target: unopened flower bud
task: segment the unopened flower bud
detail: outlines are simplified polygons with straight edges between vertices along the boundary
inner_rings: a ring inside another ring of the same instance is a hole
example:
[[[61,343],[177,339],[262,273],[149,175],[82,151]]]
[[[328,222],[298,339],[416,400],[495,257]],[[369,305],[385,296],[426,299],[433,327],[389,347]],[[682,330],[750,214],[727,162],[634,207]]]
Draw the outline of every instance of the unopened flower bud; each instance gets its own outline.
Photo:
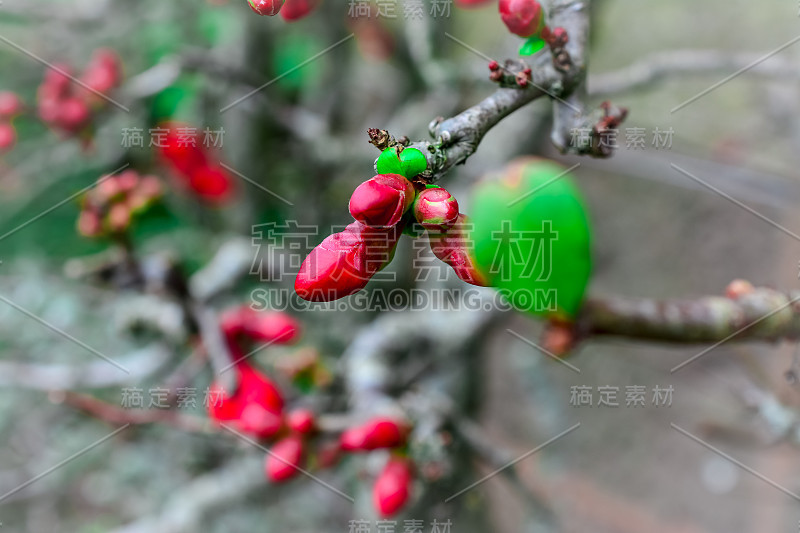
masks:
[[[221,326],[224,334],[230,339],[242,336],[258,341],[276,344],[288,344],[296,340],[300,331],[300,324],[289,314],[279,311],[257,311],[248,306],[240,306],[224,313],[221,318]]]
[[[0,123],[0,153],[6,152],[10,150],[15,146],[16,142],[16,133],[14,128],[11,124],[7,123]]]
[[[320,4],[321,0],[285,0],[285,4],[280,12],[282,18],[288,22],[290,22],[304,18],[308,15]]]
[[[374,227],[386,227],[395,226],[413,203],[415,196],[414,185],[404,177],[398,174],[379,174],[358,186],[352,195],[349,204],[349,209],[353,218],[366,225]]]
[[[364,288],[372,277],[391,260],[399,238],[402,233],[404,224],[386,228],[374,228],[355,222],[348,226],[341,232],[329,236],[308,255],[301,266],[295,281],[295,290],[300,297],[309,301],[332,301],[355,293]]]
[[[120,203],[112,206],[108,214],[107,220],[109,229],[113,232],[119,233],[128,229],[131,221],[131,211],[128,206],[122,203]]]
[[[69,133],[78,133],[87,126],[91,118],[91,113],[89,108],[85,101],[76,97],[69,97],[59,103],[60,108],[55,119],[57,126]]]
[[[383,416],[377,416],[363,425],[346,430],[341,436],[342,449],[352,451],[367,451],[384,448],[395,448],[405,444],[409,428],[404,424],[394,419]]]
[[[24,106],[23,106],[22,102],[16,93],[9,91],[0,92],[0,119],[7,119],[12,118],[22,112]]]
[[[293,432],[301,434],[308,434],[313,432],[316,428],[316,422],[314,414],[310,409],[302,408],[298,408],[289,412],[286,418],[286,426]]]
[[[380,515],[385,518],[394,515],[402,509],[410,498],[413,479],[413,470],[409,458],[391,457],[376,481],[373,490],[373,504]]]
[[[281,393],[269,378],[256,370],[245,361],[239,361],[241,354],[233,353],[235,365],[228,371],[237,372],[237,387],[235,391],[226,391],[216,382],[212,384],[209,390],[208,413],[210,418],[219,423],[232,423],[244,432],[262,438],[267,438],[276,434],[282,424],[280,418],[283,407],[283,399]]]
[[[421,192],[415,201],[413,208],[414,215],[417,221],[426,229],[433,232],[441,232],[446,231],[454,224],[458,217],[459,213],[458,201],[444,188],[436,187],[431,187]]]
[[[264,16],[273,16],[279,13],[284,3],[284,0],[248,0],[248,4],[253,11],[258,14]]]
[[[470,233],[470,223],[465,215],[459,215],[457,220],[447,232],[439,234],[429,233],[429,238],[431,249],[435,256],[452,267],[457,276],[462,280],[473,285],[484,286],[489,285],[486,277],[478,268],[474,256],[474,245]]]
[[[544,14],[541,4],[536,0],[500,0],[499,7],[501,18],[511,32],[522,37],[529,37],[536,34],[541,31],[544,25]]]
[[[77,226],[78,232],[82,235],[90,238],[99,236],[102,232],[102,223],[98,214],[91,210],[83,210],[79,216]]]
[[[749,281],[742,279],[735,279],[726,288],[725,293],[728,298],[733,299],[737,299],[747,294],[752,293],[755,289],[753,285]]]
[[[266,458],[265,467],[267,478],[273,482],[281,482],[286,481],[294,477],[299,473],[302,466],[304,451],[304,444],[301,438],[296,435],[291,435],[275,443]]]

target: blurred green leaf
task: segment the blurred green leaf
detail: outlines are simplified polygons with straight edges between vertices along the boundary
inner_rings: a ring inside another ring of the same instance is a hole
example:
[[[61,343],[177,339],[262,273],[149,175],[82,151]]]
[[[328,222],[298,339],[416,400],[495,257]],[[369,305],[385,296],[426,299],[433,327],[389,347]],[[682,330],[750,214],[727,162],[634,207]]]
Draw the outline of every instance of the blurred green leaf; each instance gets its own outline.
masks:
[[[293,71],[296,67],[315,55],[323,48],[319,40],[308,34],[287,32],[282,38],[280,45],[275,47],[273,57],[275,73],[278,76],[289,73],[279,79],[278,84],[285,89],[297,90],[315,83],[321,76],[321,70],[326,62],[322,61],[312,61]]]

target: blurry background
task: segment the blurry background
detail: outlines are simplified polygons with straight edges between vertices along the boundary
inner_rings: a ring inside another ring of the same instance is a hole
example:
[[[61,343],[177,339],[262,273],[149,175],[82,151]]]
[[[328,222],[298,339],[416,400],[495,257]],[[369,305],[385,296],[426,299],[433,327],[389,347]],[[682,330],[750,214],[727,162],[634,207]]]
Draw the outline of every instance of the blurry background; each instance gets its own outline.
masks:
[[[63,389],[84,392],[119,406],[123,387],[158,388],[189,355],[189,349],[136,327],[130,316],[154,303],[145,296],[100,286],[78,276],[110,243],[85,239],[76,232],[77,198],[31,221],[122,164],[167,177],[150,147],[123,147],[124,128],[151,129],[166,118],[224,132],[224,161],[272,194],[238,178],[235,201],[212,210],[184,191],[173,191],[135,227],[132,240],[141,256],[167,252],[191,274],[202,268],[225,243],[239,243],[255,257],[259,249],[249,243],[254,225],[291,220],[325,227],[349,222],[346,204],[353,189],[370,176],[377,151],[366,142],[365,129],[375,127],[415,139],[427,139],[427,124],[436,116],[452,116],[492,92],[485,60],[445,36],[445,31],[494,58],[514,57],[521,40],[507,33],[493,5],[432,18],[406,19],[399,1],[395,17],[354,22],[346,2],[327,0],[315,14],[295,23],[254,15],[243,1],[4,0],[0,8],[0,90],[13,90],[31,107],[46,67],[30,56],[84,67],[97,47],[114,48],[122,58],[126,79],[115,96],[130,112],[108,106],[97,119],[93,145],[85,151],[76,139],[61,139],[28,113],[15,120],[19,143],[0,162],[0,295],[133,370],[127,377],[11,305],[0,302],[0,494],[0,519],[4,530],[26,532],[349,531],[352,518],[371,519],[365,460],[349,460],[324,479],[358,498],[355,507],[308,481],[270,487],[261,475],[262,452],[226,434],[195,434],[166,424],[135,426],[20,489],[16,489],[117,428],[65,404]],[[522,488],[499,475],[445,505],[442,499],[496,468],[454,444],[453,475],[445,485],[423,494],[405,518],[452,520],[452,531],[536,531],[541,519],[530,498],[548,501],[567,532],[783,532],[796,530],[800,515],[795,499],[670,427],[685,428],[782,487],[798,493],[797,428],[800,391],[785,378],[796,344],[724,344],[678,374],[670,369],[704,347],[665,347],[619,340],[587,341],[570,360],[582,373],[572,373],[506,332],[508,328],[535,340],[540,325],[526,316],[505,314],[487,335],[441,351],[427,378],[468,371],[464,413],[476,419],[486,441],[517,458],[580,421],[579,429],[517,465]],[[594,229],[596,267],[590,293],[661,298],[719,294],[734,277],[789,290],[798,285],[798,241],[670,168],[676,164],[795,232],[800,228],[794,208],[799,197],[797,44],[768,60],[774,69],[753,68],[680,110],[670,110],[740,68],[732,66],[673,74],[635,89],[592,95],[593,106],[607,98],[631,110],[619,136],[620,148],[611,160],[561,158],[549,144],[550,100],[541,99],[512,115],[489,133],[474,157],[441,180],[468,212],[469,184],[519,154],[542,154],[572,166],[587,200]],[[798,7],[790,2],[594,1],[589,90],[603,90],[602,75],[671,50],[710,50],[756,58],[798,37]],[[340,356],[362,328],[387,313],[336,312],[336,308],[298,313],[306,331],[302,346],[315,348],[334,374],[342,370]],[[576,407],[570,403],[572,387],[619,386],[621,407]],[[213,301],[216,308],[247,301],[260,280],[252,275]],[[411,247],[404,241],[392,266],[401,287],[411,287]],[[411,311],[410,323],[461,324],[443,312]],[[624,407],[627,386],[647,387],[646,407]],[[645,129],[644,149],[625,148],[625,127]],[[652,387],[674,387],[672,406],[653,407]],[[670,148],[652,146],[654,129],[675,131]],[[280,76],[352,33],[357,36],[287,75]],[[199,370],[192,384],[202,391],[211,379],[210,370]],[[267,87],[221,114],[219,110],[273,79]],[[282,352],[273,349],[257,356],[266,365]]]

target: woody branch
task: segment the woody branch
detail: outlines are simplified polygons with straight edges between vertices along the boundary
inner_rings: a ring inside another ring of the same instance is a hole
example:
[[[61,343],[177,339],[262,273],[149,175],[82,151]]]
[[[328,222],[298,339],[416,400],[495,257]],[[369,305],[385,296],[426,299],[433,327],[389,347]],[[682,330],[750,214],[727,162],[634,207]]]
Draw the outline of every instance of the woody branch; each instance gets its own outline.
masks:
[[[696,299],[678,300],[659,300],[616,297],[589,299],[585,305],[577,323],[580,336],[620,336],[648,340],[681,343],[721,342],[729,339],[773,341],[800,338],[800,291],[783,292],[767,288],[751,288],[745,283],[746,289],[737,294],[730,294],[731,288],[743,282],[735,282],[729,286],[729,296],[708,296]]]
[[[522,60],[507,60],[493,79],[501,85],[499,89],[479,103],[455,116],[445,119],[440,117],[431,122],[429,131],[434,141],[420,141],[412,143],[395,141],[385,130],[370,130],[370,142],[380,149],[398,144],[419,149],[428,158],[428,170],[422,176],[431,181],[435,181],[455,166],[464,163],[477,149],[484,136],[505,117],[538,98],[547,96],[553,99],[555,116],[552,139],[557,148],[565,153],[606,157],[612,153],[598,141],[604,129],[615,127],[625,118],[626,110],[606,105],[597,110],[588,110],[584,104],[590,0],[554,0],[550,3],[548,23],[551,28],[564,28],[567,42],[550,42],[550,49],[533,57],[530,64]],[[592,131],[592,141],[577,146],[570,142],[573,130],[585,128]],[[514,82],[520,78],[525,80],[519,84]]]

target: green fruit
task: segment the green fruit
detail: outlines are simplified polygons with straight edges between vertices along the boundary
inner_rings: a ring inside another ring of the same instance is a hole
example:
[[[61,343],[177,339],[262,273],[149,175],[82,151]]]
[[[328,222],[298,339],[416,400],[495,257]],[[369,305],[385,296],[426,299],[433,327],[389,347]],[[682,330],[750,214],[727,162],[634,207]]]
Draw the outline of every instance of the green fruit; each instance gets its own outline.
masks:
[[[427,169],[427,161],[424,155],[420,150],[413,148],[407,148],[403,149],[399,156],[395,147],[390,147],[383,151],[379,157],[376,164],[376,169],[378,174],[399,174],[411,180],[418,175]]]
[[[490,176],[477,184],[473,196],[471,217],[474,225],[476,264],[488,278],[490,285],[501,290],[515,308],[548,318],[573,319],[580,309],[591,272],[590,237],[589,221],[579,191],[570,175],[558,163],[538,158],[522,158],[511,163],[498,175]]]

